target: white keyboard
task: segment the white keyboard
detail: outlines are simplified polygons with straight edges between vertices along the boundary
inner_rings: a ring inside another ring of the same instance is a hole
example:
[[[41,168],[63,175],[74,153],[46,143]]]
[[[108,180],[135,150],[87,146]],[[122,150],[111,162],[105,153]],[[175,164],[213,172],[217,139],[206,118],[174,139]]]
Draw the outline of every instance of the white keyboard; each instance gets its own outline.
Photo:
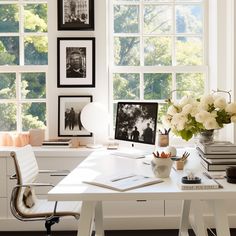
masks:
[[[145,158],[145,154],[146,156],[147,154],[136,152],[128,152],[116,151],[111,154],[114,155],[124,157],[135,159]]]

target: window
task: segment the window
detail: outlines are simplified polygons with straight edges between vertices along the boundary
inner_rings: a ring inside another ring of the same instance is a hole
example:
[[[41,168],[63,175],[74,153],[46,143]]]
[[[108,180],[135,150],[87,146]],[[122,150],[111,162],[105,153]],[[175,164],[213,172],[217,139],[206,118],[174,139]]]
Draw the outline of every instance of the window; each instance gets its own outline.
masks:
[[[118,101],[130,100],[151,101],[158,101],[160,105],[159,108],[159,122],[162,113],[166,111],[165,99],[169,98],[171,94],[174,99],[179,99],[188,92],[197,96],[202,95],[207,86],[207,74],[206,47],[205,10],[205,0],[112,0],[110,4],[110,22],[112,22],[110,28],[110,63],[109,67],[111,87],[111,99],[114,112]],[[172,90],[178,90],[175,92],[171,93]]]
[[[48,57],[47,20],[47,0],[36,0],[32,1],[26,0],[0,0],[0,118],[0,131],[26,131],[32,128],[44,128],[46,124],[46,84]]]

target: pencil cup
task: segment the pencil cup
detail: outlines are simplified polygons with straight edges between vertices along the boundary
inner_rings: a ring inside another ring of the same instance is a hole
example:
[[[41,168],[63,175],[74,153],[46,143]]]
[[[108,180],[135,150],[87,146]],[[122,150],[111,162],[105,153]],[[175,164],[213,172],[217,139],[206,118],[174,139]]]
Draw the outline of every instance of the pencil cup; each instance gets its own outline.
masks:
[[[175,166],[177,170],[183,170],[185,161],[180,160],[175,162]]]
[[[169,135],[167,134],[158,134],[158,146],[163,147],[165,147],[169,145]]]

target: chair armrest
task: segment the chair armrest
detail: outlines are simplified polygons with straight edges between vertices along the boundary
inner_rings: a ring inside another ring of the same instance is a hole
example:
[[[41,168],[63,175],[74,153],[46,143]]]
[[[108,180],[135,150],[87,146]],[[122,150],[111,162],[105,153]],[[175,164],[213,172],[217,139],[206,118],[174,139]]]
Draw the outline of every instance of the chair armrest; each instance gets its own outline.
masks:
[[[39,173],[49,173],[51,177],[52,176],[65,176],[69,173],[71,172],[68,170],[39,170]]]
[[[19,187],[17,188],[22,187],[47,187],[49,186],[52,187],[56,186],[50,183],[27,183],[23,184],[19,184],[14,187]]]

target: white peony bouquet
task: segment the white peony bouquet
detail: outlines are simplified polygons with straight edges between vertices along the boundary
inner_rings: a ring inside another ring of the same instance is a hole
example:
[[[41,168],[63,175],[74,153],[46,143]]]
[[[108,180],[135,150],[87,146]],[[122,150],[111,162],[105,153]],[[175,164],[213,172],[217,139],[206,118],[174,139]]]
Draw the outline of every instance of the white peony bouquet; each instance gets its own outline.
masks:
[[[236,102],[228,103],[224,97],[217,95],[205,95],[198,99],[194,99],[193,97],[187,96],[183,97],[178,103],[174,103],[170,100],[168,100],[169,106],[167,112],[167,114],[162,117],[162,121],[165,126],[170,128],[175,135],[180,136],[187,141],[192,138],[192,136],[206,130],[212,130],[222,128],[226,124],[233,122],[236,122]]]

